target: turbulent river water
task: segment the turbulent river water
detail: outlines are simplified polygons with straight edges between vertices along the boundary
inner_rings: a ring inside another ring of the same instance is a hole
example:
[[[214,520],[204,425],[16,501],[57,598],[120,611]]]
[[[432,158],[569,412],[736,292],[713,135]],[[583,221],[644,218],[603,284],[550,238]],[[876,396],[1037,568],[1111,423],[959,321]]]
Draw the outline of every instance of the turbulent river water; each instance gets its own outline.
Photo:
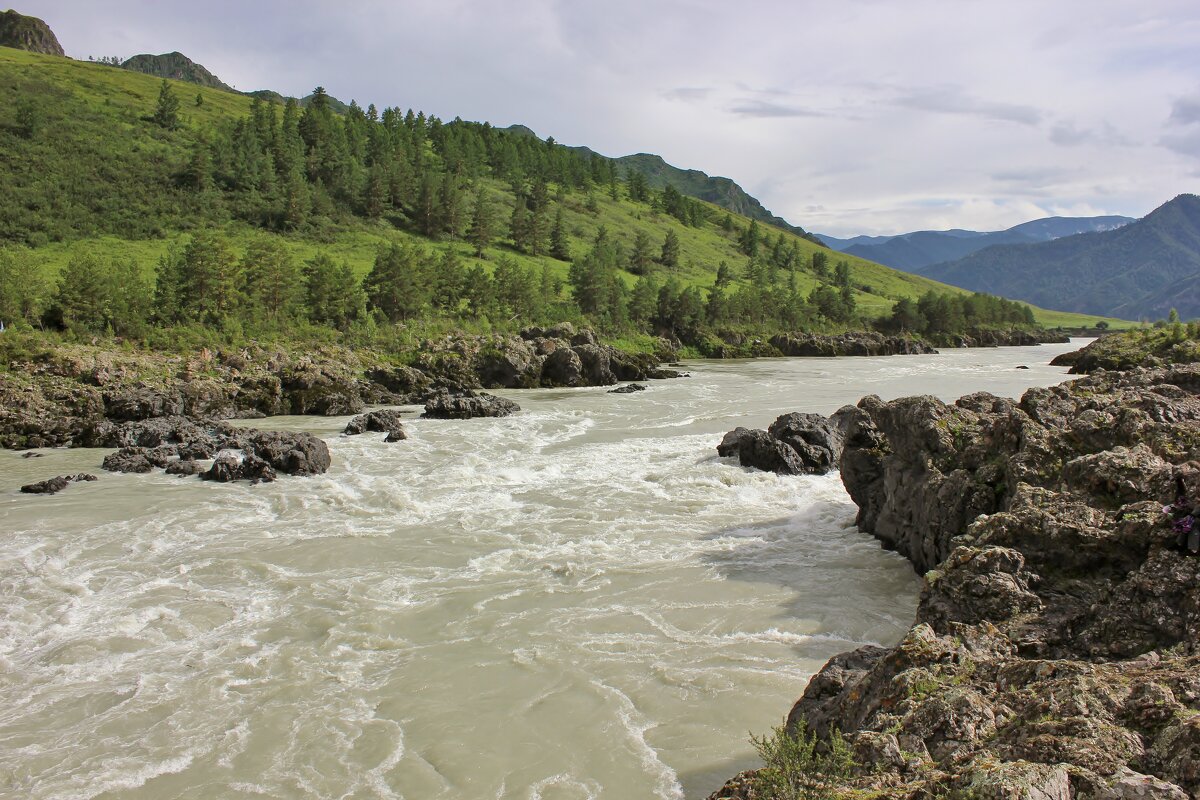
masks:
[[[747,736],[777,726],[808,678],[832,654],[865,643],[893,644],[912,621],[919,582],[908,564],[853,528],[854,510],[837,476],[783,477],[746,470],[714,453],[721,434],[737,425],[762,427],[789,410],[827,413],[866,394],[958,396],[981,389],[1008,396],[1065,379],[1064,370],[1046,365],[1064,346],[947,351],[937,356],[692,362],[688,379],[652,382],[648,391],[618,396],[601,389],[503,392],[525,409],[510,419],[406,422],[409,440],[385,445],[382,434],[340,437],[346,419],[275,418],[254,425],[314,431],[329,442],[334,465],[327,475],[256,486],[207,484],[193,478],[102,473],[99,450],[46,451],[41,459],[0,452],[0,796],[8,798],[526,798],[530,800],[701,798],[755,758]],[[85,469],[101,477],[52,497],[16,493],[25,482]]]

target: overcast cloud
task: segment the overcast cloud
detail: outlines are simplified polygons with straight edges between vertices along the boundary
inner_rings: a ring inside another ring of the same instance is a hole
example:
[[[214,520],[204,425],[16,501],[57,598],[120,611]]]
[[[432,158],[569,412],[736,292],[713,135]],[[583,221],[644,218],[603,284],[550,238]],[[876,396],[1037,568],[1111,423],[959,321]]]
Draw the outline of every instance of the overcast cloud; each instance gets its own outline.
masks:
[[[299,96],[322,84],[337,98],[507,125],[520,123],[565,144],[584,144],[611,156],[653,151],[678,166],[733,178],[774,212],[808,229],[842,236],[943,228],[998,229],[1045,215],[1144,214],[1179,193],[1196,191],[1200,167],[1200,5],[1193,0],[1054,2],[1022,0],[837,0],[735,4],[702,0],[396,0],[292,0],[177,2],[170,0],[22,0],[16,10],[46,19],[71,57],[182,51],[240,90],[268,88]]]

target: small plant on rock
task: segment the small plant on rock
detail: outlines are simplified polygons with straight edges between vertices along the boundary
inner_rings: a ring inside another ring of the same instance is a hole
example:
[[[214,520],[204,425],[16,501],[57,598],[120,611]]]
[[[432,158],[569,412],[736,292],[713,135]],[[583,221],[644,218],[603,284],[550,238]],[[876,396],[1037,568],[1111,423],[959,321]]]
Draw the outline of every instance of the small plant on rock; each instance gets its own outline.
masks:
[[[827,743],[820,741],[815,733],[810,733],[802,723],[795,731],[789,731],[785,725],[775,728],[769,735],[757,736],[751,735],[751,741],[764,765],[751,780],[752,796],[758,800],[822,800],[836,796],[839,785],[849,777],[855,765],[851,748],[839,731],[833,730]]]

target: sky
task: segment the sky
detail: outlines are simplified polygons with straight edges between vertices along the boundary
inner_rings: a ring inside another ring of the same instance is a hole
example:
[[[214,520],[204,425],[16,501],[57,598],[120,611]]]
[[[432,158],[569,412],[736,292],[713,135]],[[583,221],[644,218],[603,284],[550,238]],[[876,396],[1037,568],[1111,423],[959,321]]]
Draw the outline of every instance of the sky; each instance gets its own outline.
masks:
[[[953,228],[996,230],[1043,216],[1121,214],[1139,218],[1176,195],[1200,188],[1200,2],[1190,0],[863,0],[710,2],[706,0],[205,0],[21,0],[17,10],[46,20],[70,57],[121,56],[179,50],[239,90],[266,88],[301,97],[322,84],[334,97],[507,126],[520,123],[563,144],[586,145],[610,157],[649,151],[680,167],[731,177],[775,213],[808,230],[839,236]]]

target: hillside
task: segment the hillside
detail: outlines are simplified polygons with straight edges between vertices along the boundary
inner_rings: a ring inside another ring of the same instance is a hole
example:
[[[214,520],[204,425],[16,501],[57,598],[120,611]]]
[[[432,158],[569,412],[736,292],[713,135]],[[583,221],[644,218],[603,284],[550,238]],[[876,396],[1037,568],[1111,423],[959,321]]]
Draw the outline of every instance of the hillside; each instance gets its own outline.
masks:
[[[0,46],[24,50],[48,55],[65,56],[64,51],[50,27],[42,20],[34,17],[22,15],[12,9],[0,13]]]
[[[1186,290],[1200,279],[1200,198],[1186,193],[1164,204],[1146,217],[1115,230],[1069,236],[1044,243],[995,246],[952,262],[942,263],[922,271],[929,277],[976,291],[995,293],[1040,305],[1074,312],[1151,319],[1164,318],[1172,306],[1185,318],[1200,317],[1200,296]]]
[[[711,176],[699,170],[678,168],[666,162],[661,156],[644,153],[612,158],[626,172],[633,170],[644,176],[650,188],[661,190],[670,186],[687,196],[705,201],[737,214],[807,238],[817,244],[824,244],[819,239],[807,233],[803,228],[791,224],[767,210],[758,199],[750,195],[738,184],[729,178]],[[536,133],[524,125],[513,125],[505,130],[536,137]],[[582,146],[570,148],[587,156],[605,157],[590,148]]]
[[[139,72],[156,77],[188,82],[202,86],[233,92],[232,88],[219,79],[203,66],[179,52],[173,52],[159,55],[141,54],[133,56],[122,63],[121,68]]]
[[[921,274],[926,267],[948,261],[956,260],[993,245],[1043,242],[1080,233],[1111,230],[1132,222],[1132,218],[1117,216],[1075,218],[1051,217],[1030,221],[1001,231],[981,232],[958,229],[942,231],[920,231],[888,237],[863,236],[846,239],[817,235],[821,240],[835,249],[896,268]]]
[[[290,265],[292,290],[306,286],[296,269],[319,260],[346,265],[357,284],[381,266],[381,247],[396,244],[410,271],[394,278],[410,281],[411,306],[401,304],[383,315],[391,320],[444,319],[444,324],[515,327],[548,319],[589,320],[619,337],[663,332],[696,342],[721,331],[844,330],[888,314],[897,300],[935,292],[963,294],[957,290],[848,256],[840,269],[823,246],[667,190],[634,197],[615,162],[475,123],[449,122],[388,108],[374,119],[353,103],[344,117],[334,115],[323,93],[303,111],[193,84],[177,84],[183,102],[171,127],[154,122],[163,81],[137,72],[0,48],[0,107],[10,108],[36,97],[40,114],[33,131],[0,122],[0,172],[10,190],[0,198],[0,240],[29,248],[9,251],[18,262],[32,264],[39,280],[13,282],[24,316],[54,312],[67,325],[57,276],[88,258],[132,266],[151,285],[198,236],[245,265],[266,247]],[[286,321],[254,307],[256,286],[242,283],[221,308],[239,317],[235,328],[216,318],[216,330],[249,331]],[[1081,325],[1096,321],[1038,313],[1049,324]],[[370,321],[357,311],[338,323],[349,330]],[[488,222],[476,237],[480,201]],[[258,279],[240,265],[238,281]]]

